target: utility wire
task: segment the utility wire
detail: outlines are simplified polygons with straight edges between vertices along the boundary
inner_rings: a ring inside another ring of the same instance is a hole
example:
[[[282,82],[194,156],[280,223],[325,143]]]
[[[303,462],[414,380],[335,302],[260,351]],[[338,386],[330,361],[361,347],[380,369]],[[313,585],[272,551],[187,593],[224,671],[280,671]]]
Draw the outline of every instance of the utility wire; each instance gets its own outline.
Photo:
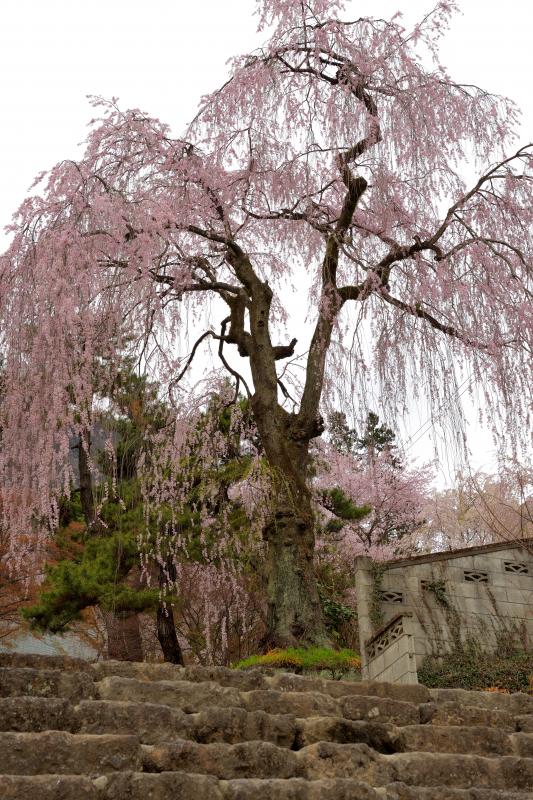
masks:
[[[428,418],[407,440],[403,448],[404,453],[411,449],[420,439],[428,433],[429,429],[434,426],[434,422],[441,417],[446,409],[450,404],[449,400],[441,404],[441,406],[437,409],[437,413]],[[467,376],[457,388],[457,399],[461,397],[468,389],[473,380],[474,376],[472,373],[471,375]],[[427,430],[422,430],[428,426]],[[464,390],[460,391],[464,387]]]

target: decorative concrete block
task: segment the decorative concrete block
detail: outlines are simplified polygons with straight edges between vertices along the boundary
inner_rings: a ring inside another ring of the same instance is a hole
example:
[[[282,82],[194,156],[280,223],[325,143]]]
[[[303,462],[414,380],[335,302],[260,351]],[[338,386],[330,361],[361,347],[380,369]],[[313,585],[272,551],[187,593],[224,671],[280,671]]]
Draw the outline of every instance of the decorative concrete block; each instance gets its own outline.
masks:
[[[526,614],[528,609],[533,601],[533,591],[529,590],[529,591],[518,588],[507,588],[507,596],[508,602],[520,604],[524,606],[524,617]]]
[[[494,570],[499,568],[499,558],[493,558],[489,555],[477,555],[473,557],[473,568],[475,569],[488,571],[490,572]]]
[[[480,597],[481,598],[464,598],[463,602],[463,606],[467,614],[484,615],[494,615],[494,608],[489,599]]]
[[[370,678],[372,680],[376,678],[380,674],[384,671],[385,667],[385,661],[384,656],[385,655],[381,654],[370,661],[369,660],[368,666]]]
[[[454,599],[465,598],[475,599],[483,597],[483,591],[484,585],[482,584],[467,582],[463,580],[458,582],[450,583],[450,589],[449,593]]]

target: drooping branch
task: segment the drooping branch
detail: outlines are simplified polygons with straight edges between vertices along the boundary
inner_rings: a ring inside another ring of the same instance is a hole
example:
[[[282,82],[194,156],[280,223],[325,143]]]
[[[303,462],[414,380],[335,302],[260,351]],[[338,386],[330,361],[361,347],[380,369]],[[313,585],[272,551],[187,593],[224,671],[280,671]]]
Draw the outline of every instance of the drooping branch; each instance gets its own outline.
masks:
[[[185,365],[176,378],[171,381],[171,386],[177,385],[181,380],[187,371],[193,361],[199,346],[205,339],[210,337],[216,339],[220,337],[211,330],[208,330],[203,333],[200,336],[196,341],[188,357]]]
[[[533,143],[530,143],[520,148],[516,153],[501,161],[481,176],[473,187],[449,207],[441,224],[437,229],[433,236],[428,240],[431,244],[436,244],[448,228],[453,221],[457,212],[466,205],[471,198],[478,194],[484,185],[495,179],[505,179],[509,177],[508,171],[498,175],[500,169],[518,160],[531,157],[533,149]],[[521,177],[514,175],[515,179]]]
[[[453,326],[439,321],[422,307],[421,303],[409,304],[402,301],[394,297],[383,288],[377,294],[388,303],[413,316],[417,317],[426,321],[435,329],[461,341],[465,344],[471,347],[482,350],[486,350],[486,345],[469,337]]]

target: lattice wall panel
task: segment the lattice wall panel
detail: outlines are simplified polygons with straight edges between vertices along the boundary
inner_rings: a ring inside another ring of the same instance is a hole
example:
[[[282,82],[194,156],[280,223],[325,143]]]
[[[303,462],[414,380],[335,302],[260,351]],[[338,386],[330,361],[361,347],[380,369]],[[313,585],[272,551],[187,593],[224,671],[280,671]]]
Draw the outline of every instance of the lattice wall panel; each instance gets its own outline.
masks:
[[[389,590],[385,590],[380,593],[380,598],[381,602],[395,604],[403,604],[403,595],[401,592]]]
[[[373,659],[382,652],[405,633],[402,619],[398,619],[395,623],[387,628],[377,637],[367,645],[367,653],[369,658]]]
[[[489,583],[489,577],[487,572],[474,570],[464,570],[464,580],[468,582],[481,583]]]
[[[528,565],[524,563],[518,562],[510,562],[506,561],[504,564],[504,571],[510,573],[522,575],[526,575],[530,573],[529,572]]]

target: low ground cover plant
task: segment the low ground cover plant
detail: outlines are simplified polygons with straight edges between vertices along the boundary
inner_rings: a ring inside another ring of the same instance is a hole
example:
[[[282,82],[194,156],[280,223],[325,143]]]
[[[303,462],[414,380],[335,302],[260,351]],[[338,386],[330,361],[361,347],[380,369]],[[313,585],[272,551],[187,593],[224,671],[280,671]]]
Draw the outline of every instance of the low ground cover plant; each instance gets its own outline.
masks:
[[[234,664],[233,669],[247,669],[265,667],[281,669],[299,674],[327,672],[334,679],[339,679],[346,676],[350,672],[360,672],[361,664],[360,658],[355,651],[348,649],[335,650],[324,647],[313,647],[309,648],[299,648],[273,649],[263,655],[253,655]]]

